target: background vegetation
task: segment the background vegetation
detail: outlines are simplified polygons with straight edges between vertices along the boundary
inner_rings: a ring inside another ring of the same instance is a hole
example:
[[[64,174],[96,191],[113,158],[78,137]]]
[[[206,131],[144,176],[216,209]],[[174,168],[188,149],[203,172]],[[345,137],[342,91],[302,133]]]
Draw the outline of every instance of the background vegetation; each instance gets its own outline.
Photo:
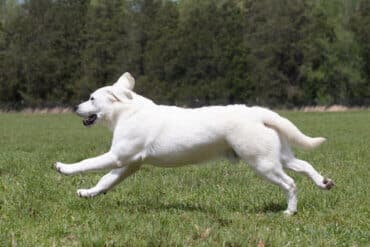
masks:
[[[193,106],[213,103],[221,104],[238,102],[271,106],[328,105],[333,104],[356,105],[370,105],[370,1],[366,0],[255,0],[161,0],[0,0],[0,103],[2,107],[49,106],[73,104],[85,97],[96,87],[114,82],[124,71],[130,71],[138,80],[137,91],[159,102]]]
[[[106,152],[110,145],[111,135],[106,128],[95,126],[91,129],[83,127],[79,118],[70,114],[0,114],[0,205],[0,246],[214,246],[256,246],[261,241],[267,246],[315,246],[319,247],[358,246],[369,246],[370,240],[369,224],[370,196],[369,184],[370,136],[369,128],[370,116],[369,112],[319,113],[282,112],[307,134],[327,137],[328,141],[318,149],[311,152],[297,151],[297,156],[311,162],[319,172],[335,180],[336,186],[330,191],[321,191],[306,177],[290,172],[295,179],[298,189],[298,214],[287,219],[282,212],[286,206],[286,199],[282,190],[260,178],[244,163],[231,164],[226,161],[218,161],[200,166],[190,166],[179,168],[158,168],[146,166],[105,195],[88,199],[77,198],[76,189],[92,187],[104,173],[69,176],[62,176],[51,167],[55,161],[74,162]]]

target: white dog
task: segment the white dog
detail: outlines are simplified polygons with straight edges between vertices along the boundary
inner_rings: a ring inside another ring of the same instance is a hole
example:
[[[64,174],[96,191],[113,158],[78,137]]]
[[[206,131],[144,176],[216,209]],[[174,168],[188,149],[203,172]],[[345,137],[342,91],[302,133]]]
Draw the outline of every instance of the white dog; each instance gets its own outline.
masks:
[[[162,167],[176,167],[188,164],[195,164],[214,158],[223,154],[233,153],[245,161],[262,176],[271,182],[278,185],[287,193],[288,205],[286,212],[289,216],[297,211],[297,203],[296,186],[293,179],[284,172],[283,167],[308,175],[319,188],[330,190],[334,184],[331,180],[323,177],[308,162],[294,158],[289,144],[293,144],[299,147],[307,149],[315,148],[325,141],[323,137],[312,138],[303,134],[290,121],[267,109],[259,107],[247,107],[243,105],[216,106],[188,109],[172,106],[157,105],[150,100],[133,92],[135,80],[129,73],[124,73],[114,85],[101,88],[92,93],[88,101],[82,103],[76,107],[76,113],[85,118],[82,124],[89,126],[97,122],[106,123],[113,132],[113,138],[110,151],[97,157],[88,159],[72,164],[56,163],[55,167],[60,173],[68,175],[90,171],[95,171],[105,169],[112,169],[109,173],[102,177],[95,187],[88,189],[81,189],[77,191],[79,197],[92,197],[106,192],[139,169],[142,164],[151,164]]]

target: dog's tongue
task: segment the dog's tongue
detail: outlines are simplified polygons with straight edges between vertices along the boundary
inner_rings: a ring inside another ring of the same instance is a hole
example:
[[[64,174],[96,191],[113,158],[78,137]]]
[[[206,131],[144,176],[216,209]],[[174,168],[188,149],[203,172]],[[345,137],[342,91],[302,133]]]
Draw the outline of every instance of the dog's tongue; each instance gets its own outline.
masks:
[[[88,117],[88,118],[83,120],[83,125],[88,126],[94,123],[97,118],[97,116],[98,115],[94,114]]]

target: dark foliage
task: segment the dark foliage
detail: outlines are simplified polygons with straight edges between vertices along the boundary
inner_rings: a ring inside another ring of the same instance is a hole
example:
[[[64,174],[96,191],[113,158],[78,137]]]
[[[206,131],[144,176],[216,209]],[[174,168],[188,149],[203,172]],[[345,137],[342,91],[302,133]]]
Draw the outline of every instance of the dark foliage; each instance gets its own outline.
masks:
[[[130,71],[137,79],[137,91],[159,102],[192,106],[212,104],[242,103],[284,107],[339,104],[352,105],[368,105],[370,97],[370,38],[368,31],[370,27],[370,6],[368,0],[345,0],[321,1],[299,0],[185,0],[179,1],[155,0],[28,0],[23,2],[0,1],[0,104],[4,107],[71,105],[88,96],[91,91],[100,86],[113,83],[123,72]]]

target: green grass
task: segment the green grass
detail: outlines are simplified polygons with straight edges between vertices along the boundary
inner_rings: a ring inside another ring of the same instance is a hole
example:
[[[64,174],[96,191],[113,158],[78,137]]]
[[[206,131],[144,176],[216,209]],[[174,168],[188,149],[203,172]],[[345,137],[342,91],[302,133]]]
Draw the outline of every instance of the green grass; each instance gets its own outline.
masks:
[[[340,113],[314,113],[282,112],[308,134],[328,137],[328,142],[313,152],[296,151],[298,156],[309,161],[321,172],[336,181],[336,187],[330,192],[318,190],[308,178],[289,172],[295,178],[299,192],[298,214],[289,218],[282,213],[286,206],[285,196],[279,188],[262,180],[245,164],[233,164],[223,161],[217,161],[206,165],[167,169],[147,166],[105,195],[90,199],[80,199],[75,195],[76,189],[93,186],[103,174],[87,174],[68,177],[60,175],[51,168],[54,161],[73,162],[108,151],[111,133],[103,127],[84,128],[79,118],[70,114],[50,115],[0,114],[0,246],[169,246],[256,246],[261,241],[267,246],[368,246],[370,242],[369,228],[370,210],[369,184],[370,146],[370,111]]]

